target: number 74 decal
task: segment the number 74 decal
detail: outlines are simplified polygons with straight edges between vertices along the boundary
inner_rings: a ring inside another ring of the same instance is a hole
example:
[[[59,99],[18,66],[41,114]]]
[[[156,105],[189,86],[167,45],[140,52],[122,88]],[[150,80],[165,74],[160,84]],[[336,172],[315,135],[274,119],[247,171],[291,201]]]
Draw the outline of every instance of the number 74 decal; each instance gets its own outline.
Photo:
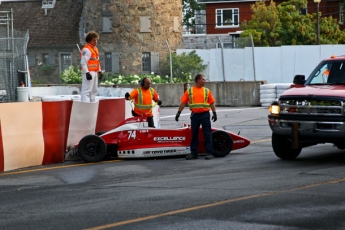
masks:
[[[132,139],[136,139],[136,130],[132,130],[128,131],[129,134],[128,139],[129,141],[132,137]]]

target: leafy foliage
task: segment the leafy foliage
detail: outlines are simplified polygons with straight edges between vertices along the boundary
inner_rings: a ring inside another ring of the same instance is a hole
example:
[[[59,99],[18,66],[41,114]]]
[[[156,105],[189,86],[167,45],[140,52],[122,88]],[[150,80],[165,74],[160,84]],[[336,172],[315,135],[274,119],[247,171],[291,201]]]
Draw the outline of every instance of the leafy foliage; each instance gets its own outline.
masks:
[[[251,6],[254,13],[251,20],[247,22],[244,22],[242,26],[245,30],[241,35],[241,37],[247,37],[252,34],[254,42],[257,46],[297,45],[307,45],[316,44],[317,37],[316,30],[316,23],[317,17],[316,13],[303,15],[300,10],[307,7],[307,0],[290,0],[277,5],[271,0],[268,6],[265,1],[257,2]],[[341,31],[337,22],[337,20],[331,17],[321,17],[322,13],[319,11],[320,23],[320,44],[335,44],[344,43],[345,31]]]
[[[253,33],[252,35],[255,44],[259,46],[272,46],[276,44],[277,39],[279,36],[278,32],[280,27],[281,27],[281,23],[279,17],[279,13],[275,3],[271,0],[270,4],[267,7],[265,2],[261,1],[257,2],[250,7],[254,12],[253,17],[252,15],[252,20],[248,22],[246,20],[241,26],[242,28],[250,31],[243,31],[246,33],[241,36],[245,37],[249,36],[249,32]]]
[[[192,78],[197,74],[203,71],[207,66],[208,65],[202,65],[203,60],[202,60],[200,56],[197,55],[195,50],[192,51],[188,53],[183,52],[179,56],[175,53],[172,54],[172,68],[173,82],[191,82]],[[170,63],[169,54],[166,60],[167,61],[164,61],[160,62],[160,66],[161,72],[163,75],[170,75]]]
[[[139,84],[140,81],[145,77],[150,78],[152,83],[154,84],[159,83],[168,83],[171,81],[170,80],[169,76],[163,76],[152,74],[143,74],[139,75],[133,74],[135,75],[124,76],[120,74],[108,73],[104,73],[103,78],[100,84],[103,85],[112,85],[131,84]]]
[[[61,73],[60,78],[62,82],[62,83],[67,84],[81,84],[82,82],[82,73],[80,69],[77,67],[71,66],[67,69],[66,69]]]
[[[196,0],[182,0],[183,10],[185,13],[183,19],[183,25],[186,26],[188,27],[186,28],[194,28],[195,24],[195,11],[205,9],[205,4],[198,4]]]
[[[110,85],[133,84],[139,84],[140,80],[141,80],[145,77],[146,77],[150,78],[152,83],[154,84],[159,83],[170,83],[170,77],[166,75],[164,76],[157,75],[153,74],[147,74],[135,75],[137,74],[132,75],[124,76],[120,74],[110,73],[104,73],[102,79],[99,83],[102,85]],[[62,83],[67,84],[81,84],[82,82],[82,75],[81,71],[78,67],[70,66],[69,68],[63,71],[60,77]],[[175,78],[173,82],[178,83],[182,83],[184,82],[180,79]]]
[[[55,68],[55,67],[49,64],[41,64],[43,65],[39,65],[38,68],[41,73],[45,74],[49,74],[53,72],[54,72]]]

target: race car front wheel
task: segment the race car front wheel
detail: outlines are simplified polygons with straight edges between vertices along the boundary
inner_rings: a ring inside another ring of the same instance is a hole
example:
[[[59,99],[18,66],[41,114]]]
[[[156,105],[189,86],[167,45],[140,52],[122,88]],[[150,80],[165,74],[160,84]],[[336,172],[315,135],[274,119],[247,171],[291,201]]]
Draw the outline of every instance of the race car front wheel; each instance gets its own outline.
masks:
[[[227,132],[219,130],[212,132],[212,135],[213,153],[215,157],[223,157],[229,154],[232,148],[233,142],[231,137]]]
[[[103,139],[100,137],[96,135],[88,135],[81,139],[78,146],[78,152],[81,158],[86,162],[96,162],[100,161],[104,159],[107,152],[107,147]]]

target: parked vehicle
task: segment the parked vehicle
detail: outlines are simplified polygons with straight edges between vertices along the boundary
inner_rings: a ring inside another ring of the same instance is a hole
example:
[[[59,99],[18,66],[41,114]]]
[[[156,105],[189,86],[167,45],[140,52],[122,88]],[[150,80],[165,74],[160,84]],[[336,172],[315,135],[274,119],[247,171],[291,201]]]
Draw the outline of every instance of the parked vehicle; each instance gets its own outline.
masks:
[[[324,60],[319,63],[306,80],[304,75],[295,75],[291,88],[282,93],[279,98],[270,105],[270,113],[268,116],[269,125],[272,131],[272,146],[276,156],[282,159],[294,159],[300,155],[302,148],[319,144],[332,143],[340,149],[345,149],[345,56],[333,57]]]
[[[88,135],[82,138],[79,143],[75,147],[76,155],[79,155],[85,162],[95,162],[103,160],[107,157],[128,158],[142,158],[185,155],[190,154],[191,129],[190,125],[184,125],[183,127],[175,129],[159,129],[147,127],[146,119],[142,117],[132,117],[125,120],[114,129],[100,135]],[[250,140],[225,130],[212,128],[212,134],[214,153],[214,157],[224,157],[234,150],[246,147],[250,144]],[[200,129],[199,136],[199,154],[206,154],[202,129]]]

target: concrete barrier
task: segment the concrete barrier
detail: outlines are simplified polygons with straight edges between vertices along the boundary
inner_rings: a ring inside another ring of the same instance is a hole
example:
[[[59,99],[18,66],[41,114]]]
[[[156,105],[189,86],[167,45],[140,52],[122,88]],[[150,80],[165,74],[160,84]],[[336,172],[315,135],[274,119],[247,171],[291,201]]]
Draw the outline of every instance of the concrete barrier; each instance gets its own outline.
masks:
[[[260,106],[260,85],[264,82],[260,81],[238,81],[236,82],[207,82],[206,87],[210,89],[215,97],[216,101],[216,106]],[[175,83],[173,84],[152,84],[152,86],[159,94],[160,98],[163,102],[162,107],[166,107],[179,106],[180,102],[180,98],[184,92],[185,88],[185,83]],[[37,85],[32,88],[32,96],[36,97],[40,97],[48,95],[60,95],[56,92],[63,92],[63,95],[80,93],[80,85],[66,86],[55,85],[49,86]],[[98,91],[98,96],[107,97],[124,97],[125,93],[130,91],[138,87],[137,83],[132,85],[119,85],[115,87],[113,86],[99,86]],[[195,83],[189,83],[190,87]]]

